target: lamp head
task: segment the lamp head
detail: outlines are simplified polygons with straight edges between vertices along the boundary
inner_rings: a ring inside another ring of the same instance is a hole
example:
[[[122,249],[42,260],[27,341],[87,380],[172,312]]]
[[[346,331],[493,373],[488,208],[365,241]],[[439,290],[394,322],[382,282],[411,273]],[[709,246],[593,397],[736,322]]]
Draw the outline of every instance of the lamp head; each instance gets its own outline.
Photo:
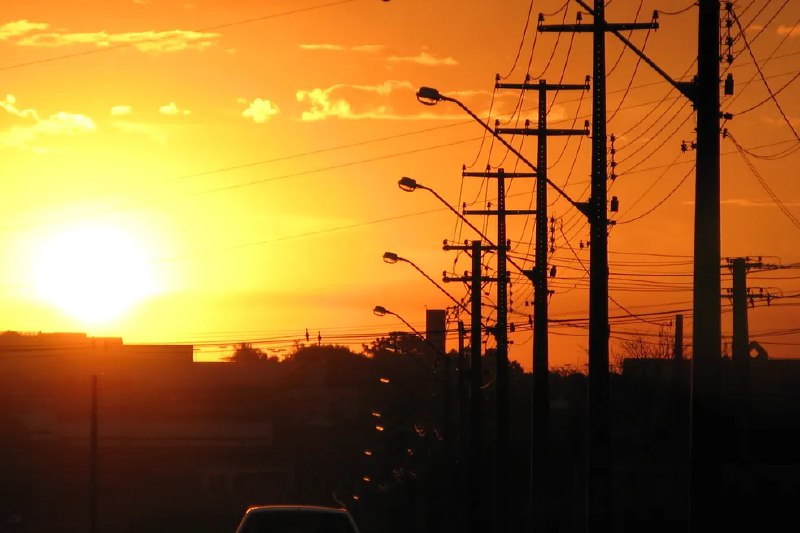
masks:
[[[407,192],[411,192],[418,188],[419,186],[416,181],[412,178],[408,177],[402,177],[398,182],[399,188]]]
[[[396,253],[390,252],[385,252],[383,255],[383,261],[389,264],[392,264],[396,263],[399,259],[399,258]]]
[[[437,89],[430,87],[422,87],[417,91],[416,96],[419,102],[425,105],[433,106],[444,98],[442,96]]]
[[[390,312],[384,307],[382,306],[375,306],[373,310],[373,313],[377,316],[384,316]]]

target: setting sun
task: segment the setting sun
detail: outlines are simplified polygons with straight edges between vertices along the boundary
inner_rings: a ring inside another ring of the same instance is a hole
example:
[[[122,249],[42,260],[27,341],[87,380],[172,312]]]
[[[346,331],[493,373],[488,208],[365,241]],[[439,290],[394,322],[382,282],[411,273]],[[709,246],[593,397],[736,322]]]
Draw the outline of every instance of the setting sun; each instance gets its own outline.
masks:
[[[146,249],[129,234],[118,228],[81,226],[63,228],[42,239],[35,247],[32,269],[34,288],[37,297],[86,324],[103,324],[115,320],[137,303],[156,293],[156,284]]]

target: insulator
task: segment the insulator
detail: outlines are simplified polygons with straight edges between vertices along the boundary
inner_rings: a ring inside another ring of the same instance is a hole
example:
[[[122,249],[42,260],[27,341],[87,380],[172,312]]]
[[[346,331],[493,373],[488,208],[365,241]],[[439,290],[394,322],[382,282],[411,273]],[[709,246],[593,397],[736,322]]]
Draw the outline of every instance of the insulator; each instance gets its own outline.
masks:
[[[728,73],[725,80],[724,85],[724,94],[729,96],[734,94],[734,81],[732,73]]]

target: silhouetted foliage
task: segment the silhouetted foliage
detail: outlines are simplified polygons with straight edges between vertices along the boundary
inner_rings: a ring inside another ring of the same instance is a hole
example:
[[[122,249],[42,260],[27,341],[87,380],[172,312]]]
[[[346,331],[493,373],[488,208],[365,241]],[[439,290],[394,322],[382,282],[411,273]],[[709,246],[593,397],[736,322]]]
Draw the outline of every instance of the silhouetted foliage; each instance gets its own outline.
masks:
[[[263,350],[254,347],[249,343],[239,343],[232,355],[226,358],[227,361],[242,363],[264,362],[277,363],[279,359],[273,356],[268,356]]]

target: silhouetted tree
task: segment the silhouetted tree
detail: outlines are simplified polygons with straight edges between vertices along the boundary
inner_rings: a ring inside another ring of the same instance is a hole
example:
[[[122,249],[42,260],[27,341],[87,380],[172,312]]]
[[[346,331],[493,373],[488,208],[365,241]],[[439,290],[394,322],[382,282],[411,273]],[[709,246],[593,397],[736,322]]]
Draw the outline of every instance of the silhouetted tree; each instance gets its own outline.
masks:
[[[234,353],[231,356],[224,358],[228,361],[240,363],[269,362],[274,363],[278,363],[278,358],[273,356],[269,356],[262,350],[253,346],[249,343],[241,343],[236,346]]]
[[[640,331],[634,333],[630,338],[617,342],[618,351],[615,352],[614,362],[615,370],[619,372],[622,368],[622,362],[626,359],[671,359],[673,356],[674,342],[667,327],[661,326],[656,337]]]

